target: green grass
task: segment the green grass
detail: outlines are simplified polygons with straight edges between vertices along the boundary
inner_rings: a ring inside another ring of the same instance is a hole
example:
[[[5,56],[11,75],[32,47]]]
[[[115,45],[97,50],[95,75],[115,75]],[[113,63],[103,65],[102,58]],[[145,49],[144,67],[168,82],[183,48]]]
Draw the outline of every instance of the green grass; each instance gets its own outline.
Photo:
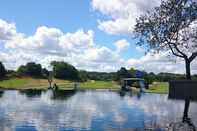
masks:
[[[88,81],[80,84],[80,89],[119,89],[119,87],[117,83],[112,81],[95,81],[91,80],[93,81]]]
[[[47,89],[49,85],[47,80],[45,79],[35,79],[27,77],[23,78],[14,78],[6,80],[0,81],[0,87],[3,89],[18,89],[16,90],[25,89]],[[89,80],[91,81],[84,82],[79,84],[79,89],[100,89],[120,90],[120,87],[116,82],[112,81],[99,81]],[[147,90],[145,91],[148,93],[168,93],[168,83],[162,82],[156,82]],[[61,89],[66,90],[70,90],[74,88],[74,83],[70,81],[62,80],[55,79],[54,81],[58,86]]]
[[[49,85],[47,80],[45,79],[35,79],[27,77],[23,77],[25,78],[14,78],[6,80],[0,81],[0,87],[3,89],[19,89],[17,90],[24,89],[47,89]],[[79,89],[118,89],[119,86],[114,82],[110,81],[86,81],[88,82],[80,83]],[[55,79],[54,81],[58,86],[60,89],[67,90],[73,89],[74,85],[74,83],[70,81],[62,80]]]
[[[28,80],[26,79],[21,79],[16,78],[12,79],[0,81],[0,87],[4,88],[8,88],[12,89],[13,88],[17,88],[22,87],[28,83]]]
[[[6,80],[0,81],[0,87],[3,89],[47,89],[49,85],[48,81],[45,79],[36,79],[28,77],[25,77],[21,78],[13,78]],[[68,81],[62,80],[54,80],[57,84],[64,85],[66,87],[65,85],[68,84]]]
[[[154,83],[150,86],[148,90],[145,91],[148,93],[154,93],[163,94],[167,94],[169,91],[169,84],[166,82],[156,82]]]

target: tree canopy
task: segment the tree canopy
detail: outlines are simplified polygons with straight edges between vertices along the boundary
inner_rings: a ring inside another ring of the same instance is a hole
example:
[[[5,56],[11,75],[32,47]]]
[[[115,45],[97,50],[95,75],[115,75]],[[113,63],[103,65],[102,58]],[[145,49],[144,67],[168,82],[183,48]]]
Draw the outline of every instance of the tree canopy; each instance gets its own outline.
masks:
[[[33,62],[30,62],[25,65],[20,66],[17,71],[20,75],[24,75],[36,77],[41,77],[42,75],[42,69],[41,64],[37,64]]]
[[[72,80],[79,80],[79,73],[77,69],[73,66],[72,65],[65,62],[61,62],[53,61],[54,62],[51,62],[52,67],[53,65],[53,73],[55,78],[63,79]]]
[[[135,27],[135,34],[138,39],[139,37],[139,41],[138,44],[143,46],[145,45],[148,50],[148,51],[153,50],[156,52],[164,51],[168,51],[172,53],[173,55],[184,59],[186,64],[186,75],[188,79],[191,79],[190,68],[190,64],[197,56],[197,2],[194,0],[162,0],[160,6],[153,9],[155,10],[151,11],[150,11],[145,14],[146,15],[142,15],[137,19],[137,23]]]

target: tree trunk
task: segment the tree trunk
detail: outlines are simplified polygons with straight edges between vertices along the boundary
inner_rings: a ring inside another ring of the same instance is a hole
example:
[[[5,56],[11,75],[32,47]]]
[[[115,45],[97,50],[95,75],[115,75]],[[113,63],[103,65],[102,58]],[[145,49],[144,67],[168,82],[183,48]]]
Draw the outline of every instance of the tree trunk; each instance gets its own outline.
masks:
[[[191,80],[191,75],[190,64],[191,62],[187,59],[185,59],[186,73],[186,78],[187,80]]]
[[[185,104],[183,118],[183,122],[187,122],[189,120],[188,115],[189,107],[190,103],[190,99],[188,98],[185,99]],[[191,75],[190,64],[191,62],[187,59],[185,59],[186,73],[186,78],[187,80],[191,80]]]

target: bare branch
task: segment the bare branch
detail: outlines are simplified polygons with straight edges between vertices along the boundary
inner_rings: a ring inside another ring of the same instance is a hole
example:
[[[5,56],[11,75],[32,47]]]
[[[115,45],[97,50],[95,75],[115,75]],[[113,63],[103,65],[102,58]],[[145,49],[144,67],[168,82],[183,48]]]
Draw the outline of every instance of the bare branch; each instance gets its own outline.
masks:
[[[189,60],[190,62],[194,60],[197,56],[197,52],[193,53],[189,58]]]
[[[168,44],[171,51],[173,55],[177,56],[178,57],[184,58],[184,56],[182,55],[180,55],[174,52],[174,51],[170,44]]]

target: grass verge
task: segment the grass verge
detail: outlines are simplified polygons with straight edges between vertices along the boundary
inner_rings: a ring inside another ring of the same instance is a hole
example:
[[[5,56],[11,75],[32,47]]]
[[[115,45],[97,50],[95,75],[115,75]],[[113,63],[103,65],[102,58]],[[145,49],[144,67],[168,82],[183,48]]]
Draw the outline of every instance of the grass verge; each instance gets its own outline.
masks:
[[[154,82],[149,88],[149,89],[145,91],[148,93],[153,93],[164,94],[168,94],[169,90],[169,84],[166,82]]]
[[[35,79],[33,78],[25,77],[23,78],[14,78],[6,80],[0,81],[0,85],[1,89],[15,89],[19,90],[26,89],[44,89],[44,90],[48,88],[49,86],[48,81],[45,79]],[[80,82],[79,89],[113,89],[119,89],[119,87],[115,82],[109,81],[91,81],[93,80],[81,83]],[[70,81],[55,79],[54,78],[54,82],[58,85],[59,89],[68,90],[70,90],[74,88],[74,83]]]

